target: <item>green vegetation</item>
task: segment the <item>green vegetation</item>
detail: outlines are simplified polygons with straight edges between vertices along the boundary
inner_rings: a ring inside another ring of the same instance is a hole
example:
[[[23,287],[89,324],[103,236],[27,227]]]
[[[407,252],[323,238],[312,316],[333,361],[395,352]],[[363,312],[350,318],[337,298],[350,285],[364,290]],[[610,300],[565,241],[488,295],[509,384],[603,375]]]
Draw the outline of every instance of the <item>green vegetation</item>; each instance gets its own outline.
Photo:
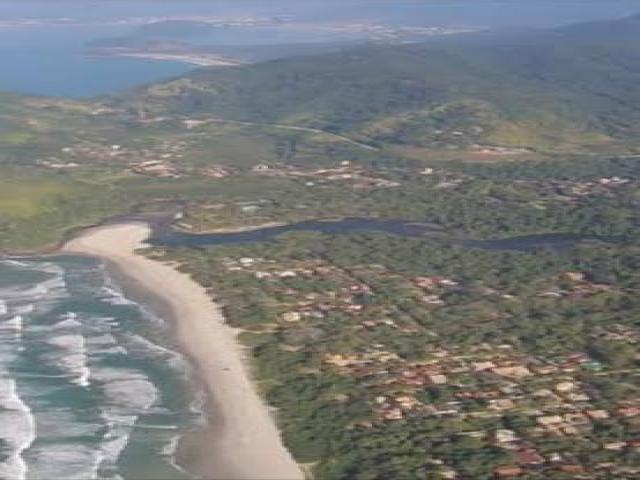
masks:
[[[599,24],[507,36],[482,35],[407,45],[361,47],[320,56],[292,58],[237,68],[202,70],[185,77],[99,102],[81,102],[5,95],[0,96],[0,166],[4,184],[25,185],[29,188],[6,187],[0,199],[1,249],[7,250],[50,245],[65,231],[157,200],[187,200],[187,215],[181,227],[197,231],[334,216],[374,216],[433,222],[461,235],[482,237],[555,231],[631,235],[636,230],[637,128],[637,46],[638,18],[633,17],[603,30]],[[598,184],[616,175],[625,182]],[[21,169],[18,182],[14,181],[16,165]]]
[[[300,461],[313,463],[317,479],[455,478],[491,479],[495,476],[541,479],[598,478],[625,478],[625,472],[637,472],[640,407],[636,377],[640,366],[635,354],[640,339],[637,246],[583,246],[563,252],[492,252],[446,245],[437,241],[368,234],[334,236],[289,234],[278,242],[199,249],[156,250],[153,254],[181,264],[196,280],[215,291],[231,324],[244,329],[243,340],[253,346],[256,375],[267,398],[277,409],[286,442]]]
[[[185,115],[205,114],[231,119],[308,126],[346,134],[377,145],[397,144],[449,149],[467,149],[479,144],[526,148],[542,152],[621,151],[637,150],[638,96],[639,17],[633,17],[607,29],[592,25],[554,31],[502,36],[473,36],[469,39],[443,40],[400,46],[372,46],[319,56],[283,60],[230,69],[203,70],[186,77],[127,96],[125,101],[128,108]]]

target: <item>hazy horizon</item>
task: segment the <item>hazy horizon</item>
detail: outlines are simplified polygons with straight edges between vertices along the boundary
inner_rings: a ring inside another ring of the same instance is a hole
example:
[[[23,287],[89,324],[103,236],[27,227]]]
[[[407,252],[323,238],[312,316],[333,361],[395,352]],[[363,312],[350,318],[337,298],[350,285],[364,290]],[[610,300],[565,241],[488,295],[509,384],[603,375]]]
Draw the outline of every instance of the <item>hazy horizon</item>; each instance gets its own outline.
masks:
[[[436,24],[474,24],[490,27],[508,27],[547,26],[606,18],[620,17],[640,12],[640,7],[635,0],[610,0],[606,2],[599,0],[541,0],[534,3],[523,0],[402,0],[395,2],[384,0],[308,0],[302,3],[289,0],[243,0],[236,1],[222,0],[188,0],[184,1],[164,0],[55,0],[45,2],[41,0],[0,0],[0,20],[35,18],[57,18],[66,17],[81,20],[89,20],[154,15],[255,15],[295,15],[304,20],[321,21],[352,20],[417,23],[430,22]]]

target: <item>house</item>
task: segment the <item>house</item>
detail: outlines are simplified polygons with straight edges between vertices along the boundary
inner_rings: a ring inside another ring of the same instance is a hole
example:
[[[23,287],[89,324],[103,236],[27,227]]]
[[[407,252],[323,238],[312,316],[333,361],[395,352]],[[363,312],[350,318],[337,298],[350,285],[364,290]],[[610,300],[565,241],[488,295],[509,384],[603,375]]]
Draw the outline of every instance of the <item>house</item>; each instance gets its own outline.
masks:
[[[581,282],[585,280],[585,274],[580,272],[566,272],[562,275],[568,280],[574,282]]]
[[[499,479],[506,478],[514,478],[521,475],[525,472],[521,467],[517,466],[503,466],[505,467],[500,467],[494,471],[495,478]]]
[[[489,370],[493,369],[497,367],[496,364],[490,361],[485,361],[481,362],[473,362],[472,365],[473,369],[477,372]]]
[[[548,416],[544,416],[536,418],[537,423],[541,425],[546,427],[560,425],[564,423],[564,421],[562,417],[558,415],[552,415]]]
[[[431,384],[438,385],[442,385],[447,383],[447,379],[446,375],[440,374],[435,374],[431,375],[427,375],[427,378]]]
[[[545,291],[547,292],[543,292],[538,295],[539,297],[548,298],[559,298],[563,296],[562,293],[563,292],[555,291]]]
[[[587,402],[590,400],[589,396],[583,393],[570,393],[566,395],[567,398],[573,402]]]
[[[514,442],[518,440],[518,438],[515,432],[511,430],[505,429],[499,429],[495,433],[496,442],[501,443],[509,443]]]
[[[589,419],[582,413],[578,412],[579,413],[569,413],[564,415],[564,418],[566,422],[579,425],[581,424],[585,424],[589,423]]]
[[[495,399],[489,401],[489,408],[495,410],[509,410],[515,408],[515,402],[510,399]]]
[[[394,400],[396,403],[400,404],[401,407],[406,409],[410,409],[421,404],[415,397],[408,395],[400,395],[402,396],[395,397]]]
[[[387,410],[383,412],[382,417],[386,420],[402,420],[404,416],[403,411],[399,408],[392,408],[394,409]]]
[[[585,472],[585,468],[581,465],[577,464],[565,464],[567,465],[562,465],[558,467],[558,471],[559,470],[565,473],[576,474],[580,474]]]
[[[421,301],[427,304],[432,305],[444,305],[445,303],[441,298],[440,296],[436,295],[428,295],[421,297]]]
[[[606,419],[610,416],[608,412],[604,410],[588,410],[584,413],[588,416],[593,420]]]
[[[436,286],[437,282],[434,278],[430,277],[416,277],[413,281],[415,285],[421,288],[428,289],[434,288]]]
[[[214,178],[224,178],[230,175],[229,170],[219,166],[212,166],[205,169],[201,170],[201,174],[207,177]]]
[[[343,367],[351,365],[355,365],[361,363],[355,355],[328,354],[327,354],[325,358],[325,363],[333,365],[340,367]]]
[[[640,416],[640,408],[638,407],[628,407],[626,408],[622,407],[624,408],[619,408],[617,411],[619,415],[626,417],[631,417]]]
[[[442,478],[448,480],[454,480],[458,477],[458,473],[454,470],[449,469],[447,470],[442,470],[438,472],[438,475]]]
[[[301,320],[302,316],[299,312],[284,312],[281,317],[283,321],[293,323],[293,322],[297,322]]]
[[[518,379],[533,375],[532,373],[526,366],[516,365],[518,366],[499,367],[492,369],[492,372],[498,375],[506,377]]]
[[[627,442],[611,442],[603,445],[604,450],[616,451],[620,451],[624,450],[627,446]]]
[[[536,373],[540,375],[548,375],[554,373],[558,371],[558,367],[557,367],[553,365],[540,365],[538,366],[532,367],[532,370]]]
[[[516,455],[520,464],[527,466],[539,466],[545,463],[545,459],[534,449],[524,449],[516,451]]]
[[[556,385],[555,390],[556,388],[556,392],[563,393],[569,392],[578,388],[578,387],[579,386],[572,382],[561,382]]]
[[[278,273],[278,277],[281,278],[292,278],[297,277],[297,273],[296,272],[291,270],[286,270],[288,271],[283,271]]]

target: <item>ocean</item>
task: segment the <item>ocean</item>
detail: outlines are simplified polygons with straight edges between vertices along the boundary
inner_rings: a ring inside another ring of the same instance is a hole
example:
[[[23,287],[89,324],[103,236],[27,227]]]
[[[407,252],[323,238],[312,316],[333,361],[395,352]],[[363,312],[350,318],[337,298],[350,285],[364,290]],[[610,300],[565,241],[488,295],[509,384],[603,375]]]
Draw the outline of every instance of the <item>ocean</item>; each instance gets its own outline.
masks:
[[[193,66],[173,61],[159,61],[129,58],[93,58],[87,55],[86,44],[97,39],[127,34],[132,28],[109,25],[101,27],[96,25],[78,26],[44,25],[46,26],[14,27],[0,28],[0,91],[4,91],[47,96],[74,98],[88,98],[115,93],[130,88],[184,74],[193,69]]]
[[[176,464],[175,456],[178,440],[186,433],[204,424],[203,393],[198,389],[191,366],[172,346],[168,325],[125,296],[112,281],[101,262],[81,257],[65,257],[0,260],[0,480],[42,479],[185,479],[191,477]]]

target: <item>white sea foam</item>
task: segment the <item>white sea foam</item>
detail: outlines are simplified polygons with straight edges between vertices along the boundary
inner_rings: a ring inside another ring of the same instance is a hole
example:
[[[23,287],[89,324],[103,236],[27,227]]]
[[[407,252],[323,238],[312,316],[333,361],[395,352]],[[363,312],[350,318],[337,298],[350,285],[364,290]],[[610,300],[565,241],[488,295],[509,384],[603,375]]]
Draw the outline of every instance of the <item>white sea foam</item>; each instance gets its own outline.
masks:
[[[13,315],[10,319],[0,322],[0,332],[5,331],[17,332],[21,332],[23,328],[24,318],[20,315]]]
[[[93,377],[95,381],[101,383],[105,399],[105,404],[102,409],[102,415],[108,428],[108,432],[104,437],[101,448],[105,465],[114,466],[128,442],[131,430],[140,415],[148,411],[156,402],[158,398],[158,392],[156,388],[143,373],[130,369],[103,368],[96,368]]]
[[[100,335],[95,335],[91,336],[86,339],[88,349],[92,352],[92,355],[119,354],[125,355],[127,352],[123,347],[119,345],[115,337],[108,333]]]
[[[208,398],[207,394],[204,389],[204,388],[200,387],[194,391],[194,398],[189,406],[189,410],[192,414],[197,415],[197,420],[195,424],[198,427],[202,428],[206,426],[209,421],[205,411]]]
[[[19,267],[44,272],[52,276],[39,284],[0,290],[1,306],[0,313],[0,374],[16,361],[22,366],[21,344],[10,341],[24,328],[24,340],[34,340],[40,348],[35,350],[42,361],[59,366],[57,371],[30,374],[25,370],[20,377],[20,392],[32,407],[37,418],[38,441],[34,443],[35,421],[25,404],[13,400],[13,406],[22,405],[25,409],[8,409],[3,403],[12,404],[3,393],[4,384],[0,386],[0,439],[6,426],[12,437],[6,440],[11,455],[0,467],[0,480],[49,479],[54,471],[57,477],[82,480],[103,478],[118,479],[118,462],[136,428],[136,442],[148,437],[166,447],[160,453],[178,469],[173,460],[181,434],[181,426],[140,421],[141,415],[161,412],[170,416],[173,412],[159,403],[160,392],[142,369],[112,367],[115,355],[125,361],[128,354],[132,360],[154,361],[159,365],[171,365],[174,370],[187,370],[190,366],[181,355],[139,336],[123,334],[123,325],[114,317],[69,313],[56,316],[66,299],[86,293],[91,299],[96,298],[96,288],[100,288],[99,279],[88,272],[90,282],[83,288],[86,273],[84,268],[70,268],[68,273],[55,264],[30,262]],[[69,381],[89,389],[98,402],[94,407],[100,411],[100,419],[93,416],[89,410],[80,414],[64,403],[63,398],[68,394]],[[115,305],[136,305],[114,286],[107,285],[97,296],[101,301]],[[163,322],[148,312],[144,312],[148,321]],[[19,425],[32,427],[31,437],[26,435]],[[63,381],[39,381],[38,378],[59,379]],[[50,397],[56,399],[55,406],[49,402]],[[73,290],[68,291],[66,278]],[[93,438],[96,442],[84,441]]]
[[[7,320],[0,322],[0,339],[3,339],[3,336],[10,337],[14,341],[20,341],[22,338],[22,333],[24,322],[24,318],[20,315],[15,315]]]
[[[84,444],[73,442],[57,442],[34,446],[28,453],[29,468],[29,480],[50,480],[54,471],[56,478],[71,480],[84,480],[97,479],[97,470],[102,459],[100,449]]]
[[[146,376],[142,374],[127,374],[123,373],[119,378],[115,377],[103,386],[104,391],[107,403],[111,408],[115,410],[114,413],[121,412],[140,414],[152,407],[158,398],[158,392],[154,384],[150,382]]]
[[[77,314],[74,312],[69,312],[60,316],[60,320],[54,326],[54,328],[59,329],[72,329],[82,327],[82,323],[77,319]]]
[[[44,313],[50,310],[57,300],[67,297],[68,293],[66,287],[66,283],[62,275],[55,277],[34,285],[27,287],[13,287],[0,289],[0,294],[3,299],[11,301],[13,303],[26,303],[31,305],[28,309],[32,311],[36,310],[40,313]]]
[[[136,416],[118,417],[112,417],[107,414],[103,413],[103,417],[106,421],[108,426],[108,430],[104,437],[100,448],[102,460],[101,466],[115,468],[120,457],[123,451],[126,447],[130,438],[131,430],[130,426],[135,424]]]
[[[27,267],[30,265],[29,264],[15,260],[5,259],[7,260],[3,260],[2,263],[10,266],[23,267]]]
[[[162,450],[162,454],[169,457],[169,461],[170,465],[178,471],[186,475],[190,475],[187,471],[177,463],[176,455],[179,445],[180,440],[182,439],[182,435],[175,435],[171,440]]]
[[[47,340],[47,343],[63,351],[59,354],[54,354],[53,359],[60,368],[69,373],[72,377],[72,382],[80,386],[85,387],[89,386],[90,370],[88,367],[88,360],[84,336],[77,334],[70,334],[66,335],[58,335]]]
[[[129,351],[139,353],[146,357],[150,357],[156,359],[166,365],[168,365],[174,370],[179,371],[185,375],[189,373],[190,369],[190,365],[182,355],[172,350],[152,342],[144,337],[134,334],[126,334],[124,343]]]
[[[30,303],[26,304],[13,306],[13,310],[16,314],[25,315],[32,313],[34,310],[34,305]]]
[[[59,330],[74,330],[78,328],[78,327],[82,327],[82,323],[76,320],[68,319],[64,320],[62,320],[54,325],[53,326],[54,329]],[[47,326],[47,330],[52,328]]]
[[[49,408],[36,410],[38,437],[39,441],[46,442],[55,442],[74,437],[94,437],[100,434],[104,427],[100,420],[91,421],[78,416],[76,411],[68,407],[64,408]]]
[[[6,315],[8,312],[6,301],[0,299],[0,315]]]
[[[113,305],[134,305],[135,303],[127,298],[124,294],[112,286],[104,286],[103,289],[104,293],[108,295],[104,300]]]
[[[26,288],[16,287],[12,287],[0,289],[0,293],[5,297],[13,300],[26,299],[34,299],[39,298],[48,292],[46,285],[38,284]]]
[[[4,462],[0,462],[0,477],[4,480],[21,480],[26,478],[27,466],[23,458],[23,452],[30,447],[36,437],[35,421],[30,409],[22,400],[17,393],[15,380],[7,378],[0,378],[0,423],[3,427],[0,434],[3,441],[10,448],[9,456]]]

